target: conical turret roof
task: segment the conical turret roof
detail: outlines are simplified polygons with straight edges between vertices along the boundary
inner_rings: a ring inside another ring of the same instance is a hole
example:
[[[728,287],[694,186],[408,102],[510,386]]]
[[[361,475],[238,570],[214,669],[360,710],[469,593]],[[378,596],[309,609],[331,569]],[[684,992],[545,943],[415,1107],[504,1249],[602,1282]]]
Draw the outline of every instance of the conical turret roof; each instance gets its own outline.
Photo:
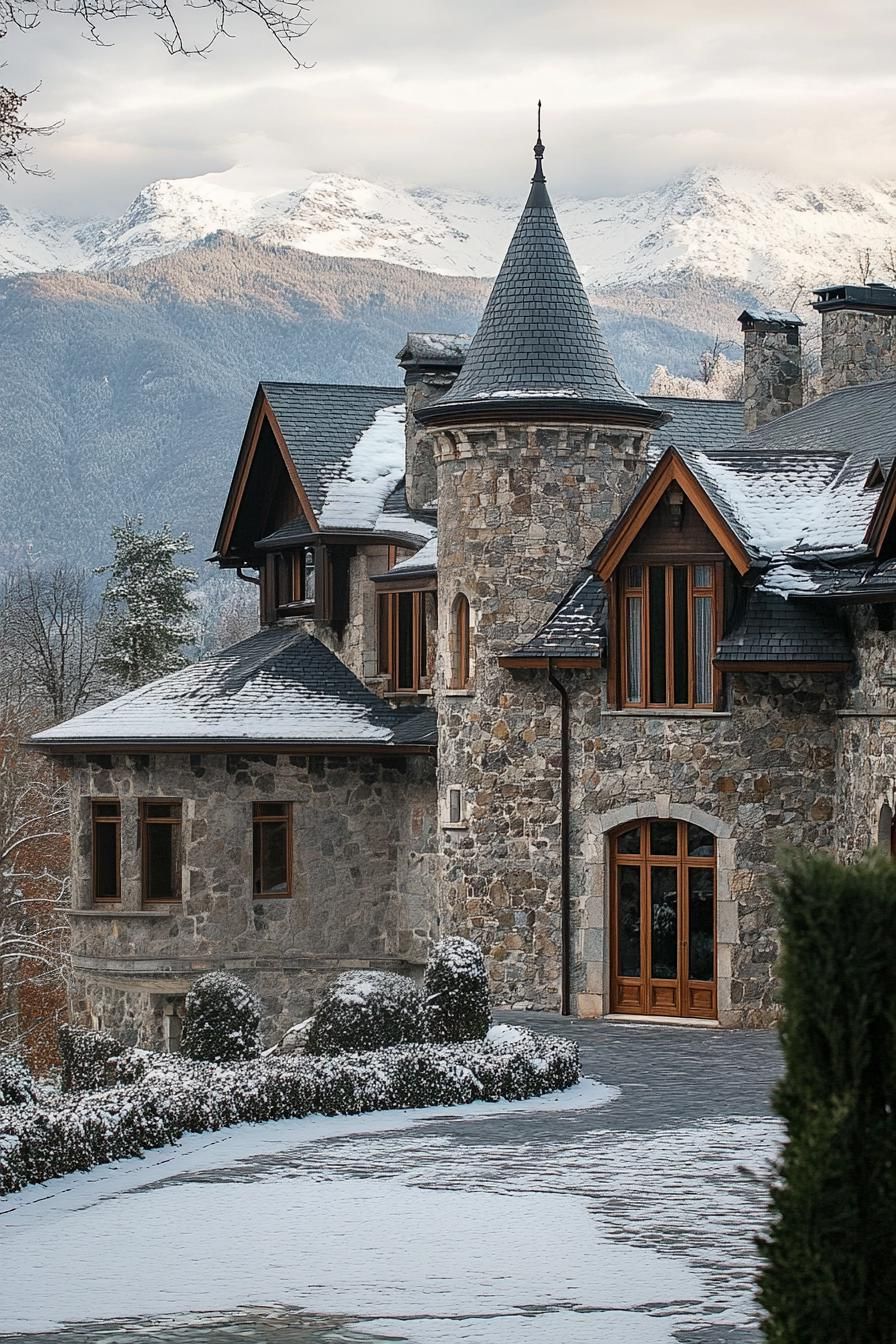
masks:
[[[535,147],[536,169],[528,199],[457,380],[444,395],[417,414],[422,423],[456,422],[502,409],[502,415],[524,411],[542,413],[550,409],[568,419],[570,411],[613,410],[622,418],[652,425],[660,416],[626,386],[619,376],[554,213],[542,170],[543,147],[540,135]]]

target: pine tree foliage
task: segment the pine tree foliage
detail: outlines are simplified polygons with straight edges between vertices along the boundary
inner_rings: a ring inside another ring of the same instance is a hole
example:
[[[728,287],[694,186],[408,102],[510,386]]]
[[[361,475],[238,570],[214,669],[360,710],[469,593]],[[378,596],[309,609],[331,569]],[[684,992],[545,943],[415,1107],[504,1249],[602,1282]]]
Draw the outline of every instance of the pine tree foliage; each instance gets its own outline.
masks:
[[[184,665],[186,661],[182,649],[195,638],[193,607],[188,590],[197,578],[196,572],[176,564],[177,557],[193,550],[186,534],[174,536],[168,523],[155,530],[144,531],[142,515],[126,516],[122,524],[112,529],[116,558],[97,573],[110,573],[105,595],[107,623],[103,661],[105,668],[127,688],[135,688]]]
[[[765,1261],[760,1281],[760,1301],[766,1313],[765,1335],[770,1344],[891,1344],[896,1338],[896,862],[875,854],[848,868],[821,856],[790,861],[779,889],[783,951],[780,972],[785,1015],[781,1032],[786,1068],[774,1102],[786,1125],[786,1141],[772,1193],[772,1225],[760,1245]]]

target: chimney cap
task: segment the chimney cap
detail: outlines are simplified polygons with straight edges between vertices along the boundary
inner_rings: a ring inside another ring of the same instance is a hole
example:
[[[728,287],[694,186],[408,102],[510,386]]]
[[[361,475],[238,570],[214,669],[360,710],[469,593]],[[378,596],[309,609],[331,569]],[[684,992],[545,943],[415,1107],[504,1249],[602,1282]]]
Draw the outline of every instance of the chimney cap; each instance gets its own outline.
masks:
[[[818,300],[812,306],[819,312],[831,311],[840,309],[869,310],[888,312],[896,312],[896,287],[884,282],[871,282],[865,285],[844,284],[824,287],[814,290]]]
[[[462,366],[472,339],[470,335],[455,333],[411,333],[407,335],[406,343],[395,357],[403,369],[445,369],[459,371]]]
[[[738,321],[744,331],[763,327],[773,330],[796,328],[805,324],[793,311],[781,310],[754,306],[745,309],[740,315]]]

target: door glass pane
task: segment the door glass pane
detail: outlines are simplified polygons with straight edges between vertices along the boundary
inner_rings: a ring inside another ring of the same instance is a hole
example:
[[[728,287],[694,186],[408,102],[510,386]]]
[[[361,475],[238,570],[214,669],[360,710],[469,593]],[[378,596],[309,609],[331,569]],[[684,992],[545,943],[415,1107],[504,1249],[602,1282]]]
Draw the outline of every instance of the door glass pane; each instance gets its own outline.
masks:
[[[712,857],[714,853],[714,838],[712,834],[697,825],[689,824],[687,828],[687,854],[692,857]]]
[[[641,868],[636,866],[621,866],[617,869],[618,875],[618,975],[637,978],[641,976],[641,957],[640,948],[641,926]]]
[[[688,916],[689,920],[688,965],[689,980],[711,981],[714,977],[714,925],[713,870],[709,868],[690,868],[688,872]]]
[[[674,703],[687,705],[689,701],[688,670],[688,571],[686,566],[675,566],[673,570],[673,628],[672,632],[673,660]]]
[[[678,822],[674,820],[650,822],[650,853],[658,855],[676,855],[678,846]]]
[[[642,695],[641,623],[642,619],[642,597],[631,597],[626,600],[626,696],[627,702],[636,703],[641,701]]]
[[[712,625],[712,598],[708,596],[694,597],[694,618],[695,704],[710,704],[712,700],[712,658],[713,654]]]
[[[617,852],[621,854],[640,854],[642,829],[640,825],[636,825],[618,834],[617,839]]]
[[[649,623],[648,630],[649,652],[648,658],[649,670],[649,703],[665,705],[667,696],[666,681],[666,571],[664,566],[650,566],[649,571]]]
[[[397,613],[398,630],[397,634],[398,652],[398,661],[396,683],[397,687],[403,689],[414,688],[413,637],[413,619],[414,593],[406,592],[398,594]]]
[[[651,976],[655,979],[676,979],[678,974],[678,924],[677,869],[672,867],[651,867],[650,873],[651,915]]]

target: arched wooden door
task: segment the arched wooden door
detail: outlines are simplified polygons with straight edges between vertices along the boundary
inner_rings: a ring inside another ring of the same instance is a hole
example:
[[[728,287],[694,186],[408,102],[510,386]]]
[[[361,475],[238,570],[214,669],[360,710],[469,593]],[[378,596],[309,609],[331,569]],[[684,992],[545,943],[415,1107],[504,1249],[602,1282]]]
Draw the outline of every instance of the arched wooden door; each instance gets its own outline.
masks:
[[[717,1014],[716,969],[716,864],[715,837],[699,825],[671,819],[650,819],[626,825],[611,836],[611,1011],[658,1016],[714,1019]]]

